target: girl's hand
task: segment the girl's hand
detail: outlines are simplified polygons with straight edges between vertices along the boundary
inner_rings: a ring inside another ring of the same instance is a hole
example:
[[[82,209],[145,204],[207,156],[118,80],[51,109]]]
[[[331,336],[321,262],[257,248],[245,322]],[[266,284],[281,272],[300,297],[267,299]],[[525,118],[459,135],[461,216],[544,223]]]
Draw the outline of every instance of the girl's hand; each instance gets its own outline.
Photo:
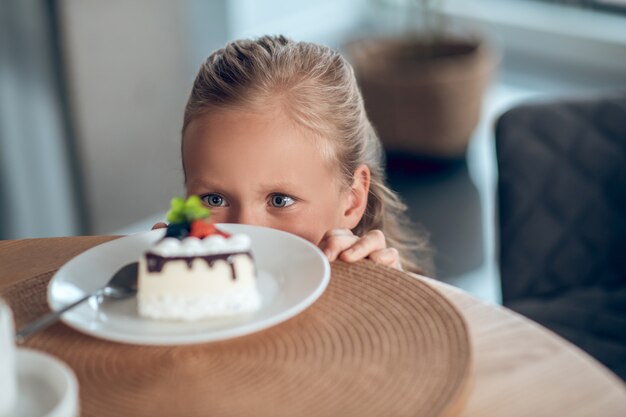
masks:
[[[398,251],[394,248],[387,248],[384,234],[379,230],[371,230],[361,237],[354,235],[350,229],[334,229],[326,232],[319,245],[320,249],[325,253],[330,262],[339,259],[348,262],[355,262],[359,260],[367,258],[378,264],[393,267],[397,269],[401,269],[400,259]]]

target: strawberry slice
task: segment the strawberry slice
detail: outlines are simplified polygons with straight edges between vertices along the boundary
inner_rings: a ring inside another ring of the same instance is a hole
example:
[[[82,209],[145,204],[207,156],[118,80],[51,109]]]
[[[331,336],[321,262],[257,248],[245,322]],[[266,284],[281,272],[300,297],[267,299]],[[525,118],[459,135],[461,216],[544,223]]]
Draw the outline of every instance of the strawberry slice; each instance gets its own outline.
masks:
[[[202,239],[208,236],[217,234],[222,236],[226,238],[230,237],[231,235],[218,229],[213,223],[209,223],[203,220],[196,220],[191,223],[191,230],[189,235],[197,238]]]
[[[191,224],[189,236],[192,236],[197,238],[202,239],[206,237],[215,233],[215,226],[202,220],[194,220]]]

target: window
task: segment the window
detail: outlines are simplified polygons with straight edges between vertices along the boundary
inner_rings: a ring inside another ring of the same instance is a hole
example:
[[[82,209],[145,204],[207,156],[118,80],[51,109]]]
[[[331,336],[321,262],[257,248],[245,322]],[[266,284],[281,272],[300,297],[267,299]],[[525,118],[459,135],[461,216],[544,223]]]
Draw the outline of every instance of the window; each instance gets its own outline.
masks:
[[[600,9],[613,12],[626,14],[626,0],[539,0],[541,1],[553,3],[557,3],[581,7],[593,8]]]

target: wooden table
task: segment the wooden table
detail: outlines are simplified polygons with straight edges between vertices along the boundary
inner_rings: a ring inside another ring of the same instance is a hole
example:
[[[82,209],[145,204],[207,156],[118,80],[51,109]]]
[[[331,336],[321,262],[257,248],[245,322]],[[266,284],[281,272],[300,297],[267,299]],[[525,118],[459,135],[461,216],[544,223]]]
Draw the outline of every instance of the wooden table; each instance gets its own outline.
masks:
[[[446,296],[459,310],[467,322],[474,351],[475,372],[473,389],[461,415],[466,416],[622,416],[626,415],[626,386],[621,380],[592,358],[578,348],[539,325],[516,314],[505,308],[484,303],[458,289],[428,278],[418,277]],[[0,290],[23,280],[57,269],[72,257],[93,246],[115,238],[111,236],[98,236],[0,241]]]

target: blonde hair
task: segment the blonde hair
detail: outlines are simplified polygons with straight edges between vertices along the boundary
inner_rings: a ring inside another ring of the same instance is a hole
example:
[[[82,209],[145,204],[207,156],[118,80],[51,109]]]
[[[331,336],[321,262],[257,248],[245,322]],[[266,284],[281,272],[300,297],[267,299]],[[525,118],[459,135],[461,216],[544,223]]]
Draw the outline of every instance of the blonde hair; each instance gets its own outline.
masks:
[[[343,183],[350,185],[357,167],[364,164],[371,170],[371,181],[366,210],[358,225],[352,231],[358,236],[371,230],[380,229],[385,235],[388,245],[398,250],[404,268],[423,273],[431,273],[431,258],[426,241],[410,229],[405,206],[398,197],[385,183],[382,146],[365,112],[362,97],[351,66],[339,53],[327,47],[311,43],[293,41],[282,36],[266,36],[253,40],[239,40],[228,43],[225,47],[213,52],[201,66],[195,80],[184,114],[183,133],[191,121],[206,113],[225,108],[242,108],[263,109],[276,104],[297,124],[306,128],[323,138],[321,149],[326,157],[337,162],[341,170]]]

